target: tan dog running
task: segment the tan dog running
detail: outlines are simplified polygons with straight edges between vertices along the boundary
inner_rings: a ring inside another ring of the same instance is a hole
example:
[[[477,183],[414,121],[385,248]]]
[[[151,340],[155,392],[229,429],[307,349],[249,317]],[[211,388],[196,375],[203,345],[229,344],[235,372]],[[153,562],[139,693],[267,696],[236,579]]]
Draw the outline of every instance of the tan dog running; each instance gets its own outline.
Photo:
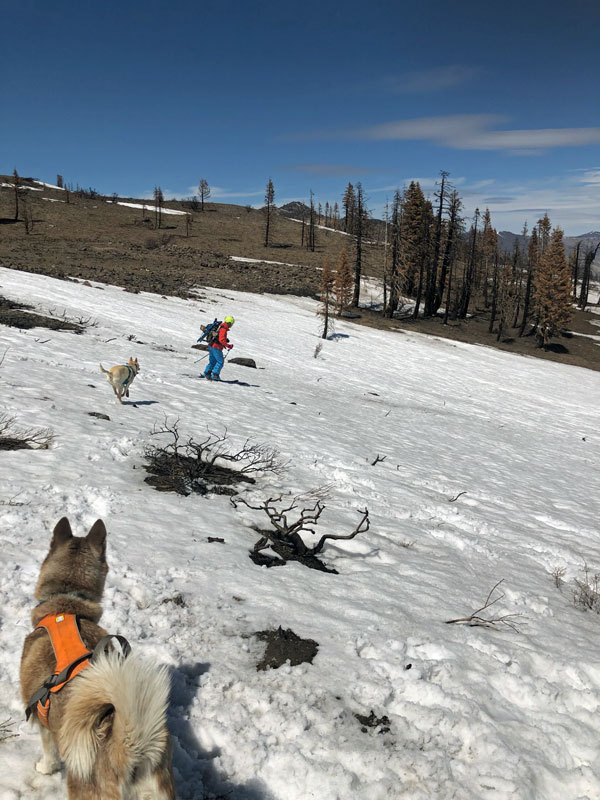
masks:
[[[122,395],[129,397],[129,388],[135,377],[140,371],[138,360],[131,357],[127,365],[116,365],[107,370],[100,364],[101,371],[107,374],[107,380],[111,385],[120,403],[122,403]]]
[[[62,518],[54,529],[49,551],[43,563],[35,592],[38,603],[31,615],[34,627],[43,622],[45,627],[38,627],[25,639],[20,670],[22,698],[33,709],[32,718],[42,736],[43,755],[35,768],[48,775],[60,769],[60,758],[65,762],[68,800],[176,800],[171,764],[171,740],[165,724],[170,686],[167,670],[134,655],[124,658],[115,651],[93,656],[88,664],[59,690],[51,693],[48,710],[44,713],[44,701],[31,706],[31,701],[62,661],[63,639],[51,640],[48,630],[71,620],[84,652],[93,650],[107,633],[97,624],[103,612],[100,603],[108,570],[106,559],[106,527],[99,519],[85,537],[73,537],[68,519]]]

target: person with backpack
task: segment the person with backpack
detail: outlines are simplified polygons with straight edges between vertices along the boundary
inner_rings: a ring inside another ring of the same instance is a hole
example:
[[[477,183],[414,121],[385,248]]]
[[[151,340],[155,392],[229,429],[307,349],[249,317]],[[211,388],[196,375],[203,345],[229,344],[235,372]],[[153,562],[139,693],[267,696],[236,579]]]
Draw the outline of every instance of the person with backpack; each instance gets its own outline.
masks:
[[[231,350],[234,344],[230,344],[227,335],[235,321],[233,316],[226,316],[222,322],[210,338],[209,343],[209,361],[202,377],[214,381],[220,381],[220,375],[224,362],[224,349]]]

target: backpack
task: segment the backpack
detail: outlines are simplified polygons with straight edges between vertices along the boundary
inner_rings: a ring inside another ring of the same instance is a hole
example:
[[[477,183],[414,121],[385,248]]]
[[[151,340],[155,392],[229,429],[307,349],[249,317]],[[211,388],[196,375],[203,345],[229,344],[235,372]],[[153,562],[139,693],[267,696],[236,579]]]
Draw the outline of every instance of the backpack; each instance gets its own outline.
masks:
[[[203,332],[201,336],[197,341],[198,343],[203,341],[210,346],[217,341],[219,329],[222,323],[216,317],[213,322],[207,325],[200,325],[201,329]]]

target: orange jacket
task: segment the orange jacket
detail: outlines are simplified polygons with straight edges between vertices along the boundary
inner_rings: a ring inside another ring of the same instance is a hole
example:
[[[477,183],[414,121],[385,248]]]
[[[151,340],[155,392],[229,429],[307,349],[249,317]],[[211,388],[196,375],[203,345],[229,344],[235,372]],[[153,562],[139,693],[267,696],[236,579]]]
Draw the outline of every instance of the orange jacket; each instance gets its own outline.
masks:
[[[229,344],[227,334],[231,327],[232,326],[228,323],[223,322],[219,328],[217,340],[210,346],[220,350],[226,349],[225,348],[229,349],[233,346]]]

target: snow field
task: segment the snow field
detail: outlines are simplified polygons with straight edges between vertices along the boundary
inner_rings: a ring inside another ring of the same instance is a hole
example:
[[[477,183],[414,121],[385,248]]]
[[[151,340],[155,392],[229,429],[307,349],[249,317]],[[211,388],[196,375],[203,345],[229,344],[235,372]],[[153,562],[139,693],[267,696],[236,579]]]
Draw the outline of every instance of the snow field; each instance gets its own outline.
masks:
[[[107,523],[109,567],[102,624],[171,669],[173,684],[169,722],[174,738],[177,785],[181,800],[231,793],[242,800],[327,800],[533,798],[540,800],[591,799],[600,795],[598,616],[574,608],[569,585],[586,564],[599,571],[597,373],[412,333],[388,333],[336,320],[336,337],[314,358],[320,326],[316,303],[306,299],[210,290],[196,301],[128,293],[114,286],[92,286],[0,269],[0,295],[33,304],[41,312],[54,307],[98,322],[83,334],[0,328],[0,379],[4,409],[23,427],[51,427],[57,438],[49,451],[2,451],[0,499],[24,505],[0,505],[3,553],[0,640],[0,720],[13,717],[19,737],[0,745],[8,767],[0,777],[0,798],[56,799],[65,795],[62,776],[40,776],[33,769],[40,742],[22,719],[18,687],[19,649],[28,630],[35,582],[55,522],[66,513],[79,536],[100,516]],[[316,533],[349,533],[360,519],[356,509],[369,508],[372,529],[352,540],[328,542],[322,557],[341,574],[328,575],[294,564],[268,570],[251,564],[247,552],[258,536],[248,526],[268,523],[258,512],[232,508],[227,497],[183,497],[157,492],[144,483],[143,450],[166,417],[195,438],[226,427],[235,445],[249,437],[277,448],[291,464],[283,477],[259,476],[247,496],[256,500],[333,484]],[[204,368],[203,353],[191,349],[202,321],[234,315],[232,355],[254,357],[260,370],[225,363],[223,378],[245,380],[250,386],[208,384],[192,378]],[[255,672],[264,646],[249,634],[279,624],[320,643],[314,664]],[[480,608],[494,583],[506,594],[492,612],[518,614],[519,632],[444,624]],[[126,362],[130,355],[139,358],[141,370],[131,387],[131,404],[120,406],[99,368]],[[389,718],[389,733],[362,729],[354,713],[368,714]],[[557,566],[566,568],[562,591],[555,587],[551,572]],[[110,422],[88,416],[90,410],[109,414]],[[222,536],[226,544],[207,543],[207,536]]]

